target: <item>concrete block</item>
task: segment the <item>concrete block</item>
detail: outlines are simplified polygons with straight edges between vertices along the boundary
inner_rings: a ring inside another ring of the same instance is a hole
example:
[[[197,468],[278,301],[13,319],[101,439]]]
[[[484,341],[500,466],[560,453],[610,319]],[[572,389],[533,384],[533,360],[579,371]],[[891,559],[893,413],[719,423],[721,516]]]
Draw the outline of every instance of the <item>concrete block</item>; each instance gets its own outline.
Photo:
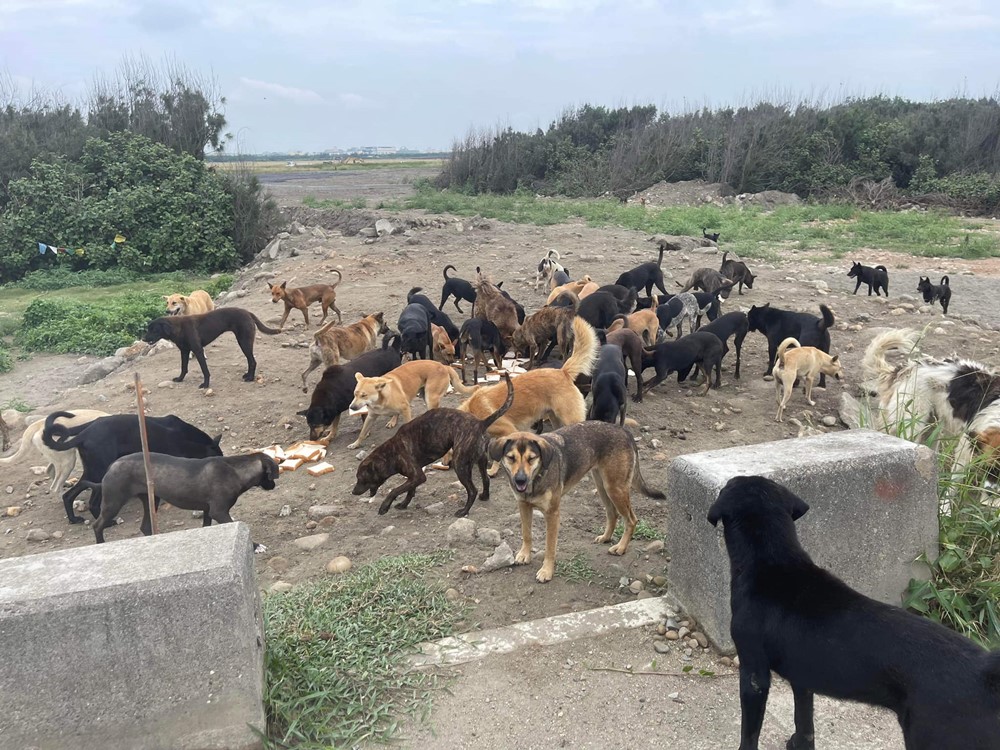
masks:
[[[4,560],[0,562],[0,750],[222,750],[245,750],[262,746],[250,727],[263,730],[263,629],[249,531],[245,524],[234,523]]]
[[[938,553],[937,468],[933,452],[926,447],[870,430],[851,430],[829,434],[685,455],[675,459],[669,467],[666,533],[666,549],[671,557],[668,575],[671,591],[704,631],[723,652],[735,649],[730,634],[729,563],[721,526],[716,530],[706,519],[710,507],[727,481],[737,475],[761,475],[785,485],[809,503],[811,510],[795,523],[802,545],[818,565],[828,569],[858,591],[883,602],[898,605],[911,578],[926,578],[930,571],[916,559],[922,554],[934,560]]]

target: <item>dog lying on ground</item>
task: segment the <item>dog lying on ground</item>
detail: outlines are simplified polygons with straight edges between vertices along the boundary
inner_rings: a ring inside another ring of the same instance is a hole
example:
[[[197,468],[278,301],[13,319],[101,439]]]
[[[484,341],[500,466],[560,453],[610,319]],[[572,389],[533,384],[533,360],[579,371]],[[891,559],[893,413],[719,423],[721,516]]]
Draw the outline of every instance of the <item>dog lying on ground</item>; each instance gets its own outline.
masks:
[[[395,427],[400,417],[404,424],[412,420],[410,403],[422,389],[427,409],[437,409],[450,384],[457,392],[467,395],[475,392],[476,388],[463,385],[458,374],[453,368],[431,360],[415,360],[402,364],[383,376],[366,377],[357,372],[353,399],[350,408],[356,410],[367,408],[368,412],[358,438],[347,447],[357,449],[371,432],[377,419],[386,415],[392,415],[386,426],[387,430]]]
[[[341,415],[349,408],[354,396],[357,374],[369,377],[384,375],[402,364],[398,334],[385,337],[382,348],[367,352],[344,364],[331,366],[326,369],[312,394],[309,408],[296,413],[305,418],[310,429],[310,440],[317,440],[324,436],[332,441],[337,436]]]
[[[700,395],[705,397],[712,386],[711,371],[715,369],[715,388],[721,388],[721,362],[723,354],[722,344],[716,335],[699,331],[692,333],[673,342],[665,342],[643,350],[643,370],[654,366],[657,375],[646,383],[647,390],[657,385],[673,372],[678,372],[678,383],[683,382],[693,369],[697,368],[705,377],[705,389]]]
[[[606,343],[618,346],[623,351],[623,357],[627,360],[636,380],[636,392],[633,398],[633,402],[638,403],[642,402],[644,386],[642,376],[643,341],[635,331],[628,329],[621,329],[617,331],[608,332],[605,337]],[[625,382],[628,383],[628,371],[626,370]]]
[[[438,309],[443,311],[443,308],[449,297],[454,297],[454,305],[459,313],[463,313],[459,305],[459,300],[465,300],[474,306],[476,299],[476,294],[475,290],[470,282],[464,279],[456,277],[449,277],[447,273],[449,269],[457,273],[457,269],[452,265],[447,265],[442,272],[445,280],[442,290],[442,295],[441,302]]]
[[[727,278],[717,270],[710,268],[699,268],[694,271],[686,283],[682,285],[679,281],[674,281],[678,286],[682,286],[681,293],[687,292],[692,289],[700,290],[710,294],[717,295],[726,300],[729,296],[732,288],[736,283],[733,279]]]
[[[560,255],[556,250],[549,250],[545,256],[538,263],[534,285],[534,290],[537,291],[541,283],[548,283],[555,271],[564,271],[563,266],[559,263]]]
[[[596,421],[590,421],[563,427],[542,436],[527,432],[518,432],[494,439],[489,446],[490,459],[501,462],[517,499],[521,519],[522,545],[515,557],[516,564],[528,564],[532,555],[532,510],[537,508],[544,514],[546,522],[546,547],[542,566],[536,574],[536,581],[543,583],[551,580],[554,572],[562,497],[573,489],[586,473],[590,472],[605,508],[607,521],[604,533],[595,539],[595,543],[606,543],[612,540],[618,518],[622,520],[624,528],[620,541],[607,550],[614,555],[625,555],[638,521],[630,500],[630,488],[635,488],[649,498],[664,499],[663,493],[650,489],[642,477],[638,464],[638,448],[631,434],[623,428]]]
[[[505,349],[509,346],[514,332],[519,325],[517,309],[514,302],[503,295],[500,289],[489,281],[477,267],[477,281],[476,285],[477,301],[474,311],[474,317],[492,322],[500,332]]]
[[[11,456],[0,460],[0,465],[21,463],[33,447],[48,463],[47,473],[52,477],[48,490],[49,494],[62,489],[74,469],[78,452],[74,450],[61,451],[51,449],[44,444],[42,436],[46,420],[39,420],[28,425],[23,432],[17,452]],[[105,412],[93,410],[72,410],[73,417],[60,419],[57,423],[70,427],[85,425],[100,417],[110,416]]]
[[[753,289],[753,283],[756,277],[751,273],[749,268],[744,262],[727,258],[728,251],[723,253],[722,262],[719,271],[721,275],[734,281],[738,286],[738,291],[741,296],[744,285],[749,289]]]
[[[810,509],[802,499],[768,478],[740,476],[729,480],[708,513],[709,523],[723,522],[726,547],[731,565],[731,634],[740,656],[741,750],[757,750],[773,670],[790,683],[794,697],[795,730],[786,747],[801,750],[814,747],[813,694],[883,706],[897,714],[907,750],[1000,750],[1000,651],[991,652],[935,622],[861,595],[831,573],[815,565],[798,541],[794,523]]]
[[[166,302],[166,308],[168,315],[187,315],[207,313],[215,309],[211,296],[203,290],[195,290],[189,295],[174,294],[163,297]]]
[[[723,346],[723,357],[729,352],[728,342],[729,336],[734,336],[734,346],[736,353],[735,379],[740,379],[741,352],[742,346],[749,329],[749,324],[746,313],[736,311],[720,316],[714,321],[700,328],[698,332],[712,333],[719,338]]]
[[[884,291],[887,298],[888,296],[888,273],[886,267],[882,265],[878,265],[874,267],[865,266],[857,262],[852,262],[852,266],[847,275],[850,278],[856,278],[857,282],[854,292],[855,296],[863,283],[868,285],[868,296],[871,296],[873,287],[877,296],[881,296],[880,289]]]
[[[267,284],[272,297],[272,303],[276,304],[280,301],[284,301],[284,312],[278,327],[282,329],[291,311],[296,308],[302,312],[306,327],[309,326],[308,306],[316,302],[320,302],[323,314],[320,325],[326,321],[329,309],[333,309],[337,316],[338,324],[342,323],[341,311],[336,305],[336,287],[342,282],[342,273],[338,270],[334,270],[338,277],[337,281],[333,284],[318,284],[288,289],[286,280],[279,284]]]
[[[829,354],[830,346],[830,337],[829,330],[835,323],[833,312],[826,305],[820,304],[821,318],[807,313],[792,312],[770,307],[770,302],[762,306],[752,306],[747,315],[749,330],[762,333],[768,340],[768,361],[765,376],[771,375],[778,348],[781,342],[788,338],[793,338],[800,342],[800,346],[813,346]],[[826,388],[825,374],[820,374],[819,387]]]
[[[280,472],[277,463],[263,452],[230,457],[184,458],[153,452],[150,456],[156,503],[165,502],[182,509],[203,511],[203,527],[210,526],[213,520],[219,524],[233,522],[229,512],[242,494],[255,487],[272,490]],[[101,483],[103,502],[100,514],[93,526],[97,544],[104,543],[104,531],[129,500],[136,498],[143,502],[143,517],[140,528],[145,536],[151,535],[150,511],[143,457],[141,453],[124,456],[110,466]],[[254,543],[255,551],[262,552],[266,548]]]
[[[652,289],[655,285],[660,291],[666,294],[663,281],[662,262],[665,248],[660,245],[658,258],[656,262],[647,262],[621,274],[615,284],[639,291],[645,289],[647,297],[651,296]]]
[[[204,378],[198,388],[207,389],[210,384],[210,373],[203,349],[225,332],[232,332],[247,361],[247,371],[242,378],[246,382],[254,382],[257,364],[253,351],[256,329],[268,335],[275,335],[282,331],[267,326],[248,310],[228,306],[203,314],[160,317],[149,323],[142,340],[151,345],[162,339],[169,340],[179,348],[181,359],[181,371],[173,382],[182,382],[188,371],[189,357],[193,353],[199,364]]]
[[[480,420],[467,413],[455,409],[439,408],[428,411],[400,427],[396,434],[377,447],[363,459],[357,470],[357,482],[351,494],[360,495],[367,491],[372,498],[385,481],[395,474],[402,474],[408,480],[390,491],[378,509],[379,516],[388,512],[396,498],[405,492],[406,496],[397,508],[407,508],[418,487],[427,480],[423,467],[451,452],[451,464],[467,494],[466,505],[454,514],[459,517],[467,516],[477,496],[477,491],[472,478],[473,465],[478,466],[483,486],[478,498],[480,502],[489,501],[490,481],[487,471],[486,430],[508,410],[513,402],[513,388],[510,376],[505,374],[507,396],[500,408],[485,419]]]
[[[545,306],[526,318],[524,324],[515,331],[512,340],[512,346],[516,351],[527,354],[529,360],[526,369],[530,369],[540,363],[539,354],[550,349],[550,344],[554,341],[558,346],[563,358],[567,357],[572,341],[572,322],[576,312],[570,307],[555,307]]]
[[[950,288],[949,277],[946,275],[942,277],[940,285],[933,285],[928,277],[920,277],[917,290],[923,296],[923,301],[927,304],[932,304],[936,301],[940,301],[943,310],[943,314],[947,315],[952,293]]]
[[[704,238],[717,243],[720,235],[719,233],[707,233],[707,227],[703,227],[703,238]]]
[[[451,364],[455,358],[455,346],[447,332],[444,328],[431,322],[432,357],[436,361],[445,364]]]
[[[832,356],[814,347],[802,347],[795,338],[787,338],[779,345],[776,361],[773,368],[778,406],[775,420],[779,422],[783,421],[783,413],[790,399],[796,381],[801,377],[806,399],[810,406],[816,405],[811,396],[815,377],[821,373],[842,379],[842,366],[837,355]]]
[[[617,420],[622,427],[625,423],[627,399],[627,373],[624,363],[624,356],[621,347],[610,343],[602,346],[592,375],[590,393],[592,400],[587,416],[587,420],[602,421],[613,425]]]
[[[327,368],[340,364],[342,360],[349,360],[374,349],[377,343],[377,336],[387,334],[389,330],[383,319],[383,312],[378,312],[362,317],[362,319],[345,327],[337,326],[331,321],[315,332],[309,349],[310,361],[308,368],[302,373],[303,393],[307,392],[307,376],[321,364]]]
[[[506,350],[499,332],[495,325],[488,321],[472,318],[464,323],[460,332],[459,345],[459,356],[462,366],[462,380],[463,384],[467,383],[466,370],[467,357],[471,348],[474,371],[474,385],[478,384],[479,366],[482,362],[484,377],[489,368],[486,352],[491,352],[497,370],[503,367],[502,361]]]
[[[119,458],[142,450],[138,419],[136,415],[112,415],[95,419],[85,424],[70,426],[56,422],[60,419],[72,419],[74,414],[60,411],[49,414],[44,423],[42,439],[47,448],[56,451],[78,450],[83,470],[79,481],[62,495],[66,516],[72,525],[84,521],[74,513],[73,500],[86,489],[91,489],[89,507],[93,516],[97,518],[101,505],[101,482],[110,466]],[[220,448],[221,434],[215,439],[174,415],[162,417],[145,417],[149,451],[190,458],[204,458],[223,455]]]

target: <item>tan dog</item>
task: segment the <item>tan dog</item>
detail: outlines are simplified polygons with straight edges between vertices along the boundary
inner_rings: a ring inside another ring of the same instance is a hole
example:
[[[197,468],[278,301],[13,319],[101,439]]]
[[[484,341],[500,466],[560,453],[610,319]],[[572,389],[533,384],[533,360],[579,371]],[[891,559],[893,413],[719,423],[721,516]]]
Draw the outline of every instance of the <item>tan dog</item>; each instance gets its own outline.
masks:
[[[433,355],[433,359],[444,364],[451,364],[455,359],[455,347],[450,337],[444,328],[435,324],[431,323],[431,328]]]
[[[474,317],[492,322],[497,328],[505,345],[510,343],[513,333],[518,327],[517,309],[513,302],[502,295],[498,287],[491,283],[477,266],[477,272],[475,313]]]
[[[169,315],[186,315],[206,313],[214,310],[214,304],[210,295],[202,290],[197,290],[188,295],[175,294],[162,296],[166,303],[166,308]]]
[[[45,424],[45,419],[41,419],[26,426],[22,435],[20,444],[16,453],[0,460],[0,465],[22,462],[33,447],[48,463],[47,473],[52,477],[48,491],[52,493],[62,488],[74,469],[77,456],[77,450],[58,451],[48,448],[41,439]],[[71,427],[86,424],[100,417],[108,416],[106,412],[84,409],[66,409],[74,414],[73,418],[60,418],[55,423]]]
[[[543,583],[551,580],[554,571],[562,496],[574,488],[587,472],[591,473],[606,511],[606,531],[595,539],[596,544],[611,542],[619,517],[624,527],[620,541],[607,550],[612,555],[623,555],[627,550],[637,523],[630,499],[630,488],[635,488],[650,498],[665,499],[663,493],[653,490],[645,483],[638,466],[638,448],[631,434],[623,428],[598,421],[586,421],[540,435],[528,432],[518,432],[490,441],[489,457],[504,467],[518,502],[522,532],[522,544],[514,559],[517,564],[527,564],[532,558],[532,518],[535,507],[543,513],[546,523],[546,543],[543,563],[536,575],[536,581]]]
[[[631,313],[627,319],[628,322],[627,327],[639,333],[643,339],[645,346],[654,346],[657,342],[657,336],[659,328],[659,320],[654,309],[646,309]]]
[[[591,281],[584,285],[577,296],[581,300],[599,290],[600,286],[595,282]]]
[[[447,393],[449,385],[462,394],[473,394],[478,388],[463,386],[460,376],[453,368],[432,360],[414,360],[403,364],[381,377],[365,377],[359,373],[354,374],[357,382],[351,409],[369,409],[359,436],[348,448],[358,448],[370,433],[377,418],[389,414],[393,415],[386,426],[388,430],[396,426],[397,420],[400,416],[404,424],[412,420],[410,403],[422,387],[427,409],[439,408],[441,398]]]
[[[572,342],[572,322],[575,316],[575,309],[571,307],[551,307],[545,306],[526,318],[523,324],[513,333],[512,344],[517,351],[527,354],[529,358],[528,369],[539,364],[539,353],[545,353],[554,338],[564,359]]]
[[[341,311],[336,305],[336,287],[342,282],[342,273],[338,270],[333,270],[338,276],[338,280],[332,285],[318,284],[294,288],[287,288],[287,281],[275,285],[267,284],[268,288],[271,294],[273,303],[284,302],[285,308],[278,328],[283,327],[291,311],[296,308],[302,312],[306,327],[310,326],[308,308],[311,303],[320,302],[323,314],[320,325],[326,321],[329,309],[333,309],[337,316],[338,324],[342,323]]]
[[[842,366],[837,355],[832,356],[814,347],[802,347],[795,338],[787,338],[779,345],[773,371],[778,407],[775,420],[779,422],[783,421],[783,412],[790,398],[797,378],[802,378],[806,399],[810,406],[816,405],[811,396],[814,381],[820,373],[842,379]]]
[[[579,297],[582,289],[589,284],[593,283],[590,276],[586,275],[581,279],[558,286],[552,289],[546,301],[546,305],[550,304],[561,294],[565,292],[570,292]]]
[[[340,364],[342,360],[349,360],[375,348],[378,335],[388,333],[389,329],[384,322],[382,311],[364,317],[359,321],[344,327],[338,327],[332,320],[313,333],[313,341],[309,348],[310,358],[310,365],[302,374],[303,392],[308,392],[306,382],[307,375],[321,364],[325,367]]]

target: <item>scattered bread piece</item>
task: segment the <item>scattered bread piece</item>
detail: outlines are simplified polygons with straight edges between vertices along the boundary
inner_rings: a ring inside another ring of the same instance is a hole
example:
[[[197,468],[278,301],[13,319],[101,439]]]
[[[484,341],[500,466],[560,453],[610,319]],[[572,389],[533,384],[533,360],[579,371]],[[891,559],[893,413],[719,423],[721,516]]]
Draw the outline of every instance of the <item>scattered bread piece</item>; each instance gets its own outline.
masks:
[[[312,476],[320,476],[334,471],[335,467],[327,462],[323,462],[314,465],[307,468],[307,472]]]
[[[301,458],[287,458],[279,464],[279,472],[293,471],[299,468],[305,461]]]

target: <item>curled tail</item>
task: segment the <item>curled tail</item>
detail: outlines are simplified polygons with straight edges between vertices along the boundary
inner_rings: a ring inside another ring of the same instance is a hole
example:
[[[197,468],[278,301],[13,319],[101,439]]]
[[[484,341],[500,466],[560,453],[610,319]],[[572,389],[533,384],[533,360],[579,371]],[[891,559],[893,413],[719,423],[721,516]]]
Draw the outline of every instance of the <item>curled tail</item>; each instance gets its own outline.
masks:
[[[554,249],[550,249],[547,253],[547,257],[551,259],[554,255],[557,260],[561,260],[561,257],[558,251]],[[478,267],[477,270],[478,272]]]
[[[412,303],[412,296],[422,291],[422,287],[418,287],[414,287],[409,290],[407,294],[407,302],[408,304]]]
[[[908,359],[914,359],[919,353],[918,347],[920,336],[919,332],[911,329],[889,330],[874,337],[866,349],[862,362],[862,370],[866,380],[875,379],[882,386],[881,390],[885,390],[900,368],[891,364],[886,358],[887,353],[894,351],[901,351],[907,354]]]
[[[784,356],[788,349],[793,348],[800,348],[801,344],[794,338],[790,337],[783,340],[777,349],[776,358],[776,362],[781,364],[782,369],[784,366]]]
[[[446,365],[445,366],[448,370],[450,383],[457,392],[467,395],[474,393],[479,389],[479,386],[467,386],[462,383],[461,377],[457,371],[453,368]]]
[[[508,411],[512,404],[514,399],[514,390],[511,377],[508,373],[504,373],[503,377],[507,386],[507,395],[505,400],[498,410],[494,412],[488,417],[481,421],[481,424],[484,434],[488,428]]]
[[[875,266],[876,271],[877,270],[881,270],[887,273],[888,269],[883,265],[879,265]]]
[[[61,411],[50,414],[46,418],[42,434],[42,441],[49,449],[60,451],[75,449],[81,441],[79,433],[84,430],[76,431],[66,425],[56,424],[56,420],[62,418],[74,419],[76,415],[70,412]],[[57,442],[55,438],[57,434],[60,438]],[[80,428],[86,428],[86,424]]]
[[[598,340],[595,331],[586,321],[579,317],[575,317],[572,322],[573,338],[573,351],[571,355],[564,363],[561,369],[574,380],[581,374],[590,375],[596,362],[598,347]]]
[[[822,315],[822,321],[819,326],[821,330],[826,330],[832,327],[836,321],[831,310],[825,305],[821,304],[819,307]]]
[[[266,334],[272,335],[281,333],[281,329],[274,329],[269,327],[265,324],[255,315],[248,311],[248,313],[252,319],[258,330]]]
[[[335,289],[343,280],[343,276],[341,272],[337,269],[333,269],[333,273],[336,273],[338,276],[338,280],[330,286]]]
[[[946,275],[942,277],[940,286],[941,285],[948,286],[950,286],[949,281],[949,277]]]
[[[33,436],[42,428],[44,423],[35,422],[26,427],[22,435],[21,441],[16,453],[8,457],[0,459],[0,465],[4,465],[18,462],[30,451],[33,446]]]
[[[391,332],[384,335],[382,346],[383,350],[391,348],[395,349],[397,353],[401,353],[401,337],[399,333],[395,332]]]
[[[449,264],[444,267],[443,272],[443,276],[446,281],[450,279],[447,273],[449,269],[457,273],[457,268]]]
[[[635,462],[632,486],[646,496],[655,499],[664,500],[666,497],[663,492],[650,488],[641,474],[638,447],[638,445],[630,433],[629,436],[632,441]]]

